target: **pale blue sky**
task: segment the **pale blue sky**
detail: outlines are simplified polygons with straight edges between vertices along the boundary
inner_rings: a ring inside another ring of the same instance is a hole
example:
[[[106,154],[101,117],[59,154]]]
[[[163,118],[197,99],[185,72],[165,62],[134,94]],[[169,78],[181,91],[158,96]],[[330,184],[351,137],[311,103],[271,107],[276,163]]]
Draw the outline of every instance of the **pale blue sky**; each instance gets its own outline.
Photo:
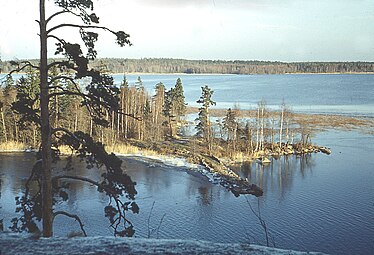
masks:
[[[263,60],[296,61],[374,61],[374,0],[180,0],[94,0],[101,23],[129,33],[134,46],[123,48],[116,47],[111,37],[102,34],[97,47],[100,57],[140,58],[151,57],[182,58],[188,59]],[[38,58],[38,51],[37,23],[32,21],[38,18],[38,0],[0,0],[1,11],[0,20],[0,52],[2,59],[25,58]],[[71,40],[78,41],[78,32],[73,30],[65,34]],[[53,57],[54,44],[51,40],[50,52]],[[48,0],[49,5],[53,6],[53,0]]]

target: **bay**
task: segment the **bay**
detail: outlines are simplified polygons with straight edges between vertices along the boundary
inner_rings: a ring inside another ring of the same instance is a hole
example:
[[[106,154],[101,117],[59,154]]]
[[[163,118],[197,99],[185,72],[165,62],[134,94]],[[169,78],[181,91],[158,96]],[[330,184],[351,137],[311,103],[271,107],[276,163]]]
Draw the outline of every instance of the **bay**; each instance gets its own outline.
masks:
[[[264,196],[259,199],[252,196],[246,197],[256,211],[257,203],[277,247],[297,250],[320,251],[332,254],[371,254],[374,249],[374,176],[371,159],[374,154],[374,136],[358,131],[329,130],[315,136],[312,142],[332,148],[332,155],[314,154],[304,157],[293,156],[272,161],[270,165],[263,167],[255,163],[238,166],[235,170],[243,177],[264,188]],[[128,172],[137,183],[138,196],[136,200],[140,207],[140,215],[129,215],[135,227],[137,237],[151,237],[207,240],[230,243],[252,243],[265,244],[264,232],[257,219],[251,211],[244,196],[236,197],[222,187],[209,182],[186,167],[164,165],[159,162],[147,162],[140,158],[124,157],[124,164]],[[145,87],[151,91],[160,80],[170,89],[178,77],[182,78],[187,102],[193,106],[200,95],[200,86],[209,85],[214,91],[214,98],[217,102],[217,108],[232,107],[236,102],[244,109],[252,109],[263,98],[271,108],[277,109],[283,100],[296,111],[324,114],[338,114],[354,116],[374,117],[374,75],[322,75],[141,75]],[[14,215],[14,197],[19,195],[35,158],[32,154],[8,154],[0,153],[0,215],[6,227]],[[71,202],[59,206],[71,212],[81,214],[89,235],[111,235],[109,224],[105,218],[103,208],[108,202],[105,196],[96,193],[95,187],[74,183],[70,192]],[[56,218],[56,235],[63,236],[80,229],[75,222],[62,218]],[[98,172],[88,170],[77,161],[75,170],[80,174],[94,178],[99,176]],[[138,75],[127,75],[130,85],[135,83]],[[123,75],[114,75],[117,85],[121,80]]]
[[[373,145],[374,137],[355,132],[330,131],[316,136],[316,141],[332,148],[333,154],[328,156],[323,154],[312,154],[306,157],[290,157],[272,161],[269,166],[263,167],[255,163],[246,165],[237,169],[238,173],[264,189],[264,196],[258,199],[252,196],[247,197],[253,208],[257,211],[257,203],[277,247],[289,249],[325,252],[331,254],[370,254],[374,249],[374,176],[370,159],[374,152]],[[137,183],[138,196],[136,200],[140,207],[140,215],[128,215],[135,227],[137,237],[146,237],[163,238],[193,239],[229,243],[249,243],[266,244],[264,233],[257,219],[251,211],[244,196],[236,197],[224,188],[209,182],[186,167],[180,166],[166,166],[159,162],[147,162],[141,159],[124,157],[124,164],[128,173]],[[60,208],[81,215],[89,235],[112,235],[109,223],[104,216],[103,208],[108,202],[107,197],[97,193],[95,187],[73,182],[69,195],[71,199],[67,204],[60,205]],[[1,183],[0,214],[7,226],[14,215],[14,197],[20,194],[22,186],[27,177],[35,156],[29,153],[8,154],[0,153],[0,177]],[[56,236],[64,236],[79,229],[78,224],[72,220],[61,217],[56,219],[55,232]],[[77,174],[95,178],[100,174],[93,169],[88,170],[77,161],[76,167]],[[352,150],[351,142],[357,142]]]

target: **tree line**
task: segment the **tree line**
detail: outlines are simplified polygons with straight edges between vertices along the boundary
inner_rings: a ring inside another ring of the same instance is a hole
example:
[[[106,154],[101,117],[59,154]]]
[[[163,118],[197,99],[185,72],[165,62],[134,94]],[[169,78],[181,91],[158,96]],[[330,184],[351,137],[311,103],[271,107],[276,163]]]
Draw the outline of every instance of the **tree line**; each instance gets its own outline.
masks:
[[[204,74],[208,73],[217,74],[276,74],[299,73],[374,73],[374,62],[292,62],[290,63],[274,61],[243,61],[205,60],[190,60],[180,59],[158,58],[129,59],[113,58],[102,58],[96,59],[89,64],[93,67],[105,66],[112,73],[175,73],[198,74]],[[3,61],[0,67],[0,71],[5,73],[11,71],[11,66],[10,61]],[[31,63],[36,63],[38,60],[30,60]]]
[[[186,122],[184,117],[187,109],[182,81],[179,77],[176,81],[175,86],[167,90],[162,82],[155,84],[153,93],[148,91],[144,88],[140,75],[134,84],[130,84],[124,75],[122,80],[118,87],[116,98],[118,102],[118,111],[99,105],[97,111],[102,113],[102,119],[96,119],[87,107],[82,107],[84,103],[79,95],[69,94],[56,95],[49,103],[51,123],[52,127],[84,132],[100,142],[111,146],[125,143],[130,139],[148,143],[163,141],[177,137],[182,132],[183,126],[192,124]],[[251,116],[241,116],[240,109],[230,108],[225,110],[224,116],[213,123],[209,108],[217,103],[213,100],[214,91],[206,85],[202,87],[201,96],[197,101],[200,105],[194,122],[197,138],[202,140],[208,152],[219,151],[213,149],[219,147],[224,148],[224,157],[233,157],[238,154],[255,157],[273,152],[284,153],[285,146],[297,143],[303,146],[311,143],[312,130],[302,123],[296,121],[290,108],[284,104],[280,105],[279,111],[271,111],[267,109],[265,100],[259,101],[257,109],[253,110]],[[0,112],[1,116],[0,137],[0,142],[16,141],[21,142],[35,148],[40,144],[40,131],[35,124],[25,125],[32,116],[17,114],[17,109],[24,108],[24,97],[38,102],[39,88],[38,73],[29,67],[21,79],[15,81],[9,75],[0,89]],[[83,79],[78,83],[83,91],[88,82]],[[63,86],[70,87],[75,85],[69,81]],[[33,107],[36,111],[40,103],[36,102]]]
[[[149,148],[166,141],[172,141],[179,138],[185,125],[193,125],[197,133],[187,139],[194,144],[193,153],[208,155],[214,157],[234,159],[238,156],[262,160],[268,156],[293,154],[297,151],[302,153],[304,148],[310,148],[312,132],[311,128],[304,124],[296,121],[290,108],[283,103],[278,111],[269,111],[264,100],[260,101],[250,116],[242,116],[239,109],[226,109],[223,117],[213,121],[210,107],[216,105],[213,89],[206,85],[201,87],[201,96],[196,101],[200,106],[197,111],[197,116],[193,123],[188,123],[184,117],[187,113],[182,80],[178,77],[174,86],[167,90],[162,82],[155,84],[153,93],[146,90],[140,77],[131,85],[124,76],[120,84],[112,88],[115,106],[109,108],[110,100],[106,101],[104,92],[87,93],[91,81],[84,78],[76,80],[69,79],[71,74],[65,74],[64,79],[56,80],[62,75],[57,68],[51,68],[49,73],[50,81],[50,100],[48,101],[51,130],[56,130],[51,142],[53,150],[57,150],[62,145],[69,145],[72,149],[89,158],[89,154],[100,158],[104,153],[104,161],[117,162],[115,158],[105,159],[104,145],[119,145],[134,141]],[[33,67],[26,67],[21,78],[15,81],[9,74],[0,86],[0,113],[1,117],[0,134],[0,144],[14,141],[21,142],[38,149],[42,140],[42,133],[39,127],[40,101],[40,75]],[[100,183],[79,176],[63,175],[52,178],[76,180],[91,183],[106,193],[106,182]],[[19,227],[19,219],[14,220],[12,230],[17,231],[24,229],[32,232],[36,227],[31,219],[42,216],[29,215],[29,219],[23,220],[25,226]],[[114,206],[105,207],[105,213],[112,223],[116,223],[115,216],[119,212]],[[127,225],[122,232],[115,230],[115,234],[130,236],[134,233],[131,223],[125,221]],[[85,95],[92,99],[95,93],[103,93],[102,97],[88,107]],[[137,204],[128,202],[123,209],[138,212]],[[62,185],[57,195],[66,200],[67,193]],[[25,206],[29,204],[29,200],[21,200],[16,203]],[[78,219],[76,215],[72,215],[59,211],[60,214]],[[114,200],[120,203],[118,197],[114,195]],[[122,175],[114,177],[121,179]],[[95,164],[88,161],[90,165]]]
[[[51,122],[52,127],[66,129],[75,132],[79,130],[88,134],[104,144],[112,145],[131,139],[142,141],[157,141],[176,136],[178,127],[186,110],[185,98],[181,79],[177,78],[175,86],[167,90],[162,82],[156,84],[153,95],[146,91],[140,76],[134,84],[129,85],[125,75],[118,89],[117,97],[119,110],[106,110],[104,106],[97,106],[104,119],[96,119],[87,107],[81,107],[84,103],[79,95],[68,93],[55,96],[49,103]],[[38,101],[40,91],[38,73],[29,67],[23,76],[17,82],[11,76],[7,76],[0,89],[0,112],[1,116],[0,143],[12,141],[20,142],[37,148],[40,142],[40,131],[35,124],[29,125],[28,118],[34,118],[30,115],[20,115],[18,111],[26,106],[23,99],[27,96],[28,100]],[[82,80],[79,84],[81,91],[86,87],[87,81]],[[73,83],[66,81],[65,87],[74,87]],[[38,110],[39,102],[32,105],[34,110]],[[56,82],[54,86],[60,86]]]

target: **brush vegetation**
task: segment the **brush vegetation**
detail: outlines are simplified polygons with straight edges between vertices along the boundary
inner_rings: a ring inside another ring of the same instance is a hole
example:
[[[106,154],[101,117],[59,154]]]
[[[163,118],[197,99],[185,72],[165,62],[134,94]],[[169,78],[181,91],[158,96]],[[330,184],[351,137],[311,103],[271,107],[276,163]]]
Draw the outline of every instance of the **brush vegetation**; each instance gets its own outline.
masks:
[[[329,149],[313,144],[312,139],[316,132],[331,128],[353,129],[358,127],[373,130],[373,120],[333,115],[310,115],[294,113],[289,105],[281,104],[278,110],[269,110],[264,100],[259,102],[257,108],[252,110],[231,109],[210,109],[214,103],[214,90],[207,86],[203,87],[201,97],[196,101],[202,106],[198,108],[188,107],[185,102],[182,80],[178,78],[173,88],[167,90],[161,82],[156,84],[153,93],[145,90],[140,76],[134,84],[129,84],[125,75],[119,87],[117,97],[119,110],[111,110],[98,106],[102,119],[100,124],[86,107],[82,107],[82,100],[73,94],[60,95],[56,94],[55,100],[50,102],[50,112],[51,126],[68,130],[77,135],[87,134],[104,145],[107,150],[119,154],[164,155],[186,157],[190,162],[203,165],[208,169],[230,180],[242,181],[230,169],[231,163],[258,160],[263,163],[270,157],[319,152],[331,153]],[[41,141],[39,128],[36,123],[25,125],[24,117],[15,110],[19,104],[19,99],[26,93],[35,100],[33,107],[38,107],[39,83],[38,74],[35,70],[27,69],[23,79],[15,81],[9,75],[0,88],[0,135],[1,151],[22,150],[26,148],[38,148]],[[63,154],[72,154],[72,149],[60,142],[63,137],[61,132],[56,132],[51,142]],[[191,121],[186,121],[185,115],[198,113],[198,119]],[[187,126],[197,131],[187,134],[183,131]],[[83,90],[86,85],[84,79],[79,84]],[[217,121],[212,121],[212,117],[218,117]]]

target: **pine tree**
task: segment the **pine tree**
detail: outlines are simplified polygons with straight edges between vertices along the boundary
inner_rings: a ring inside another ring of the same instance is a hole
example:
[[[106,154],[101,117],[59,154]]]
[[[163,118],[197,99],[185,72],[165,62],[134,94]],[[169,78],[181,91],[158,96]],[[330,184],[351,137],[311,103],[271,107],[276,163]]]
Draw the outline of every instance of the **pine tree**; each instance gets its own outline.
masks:
[[[209,111],[210,106],[215,105],[216,105],[216,101],[215,103],[211,98],[214,92],[215,91],[211,90],[207,85],[203,87],[202,88],[202,94],[199,100],[196,102],[203,105],[199,108],[198,118],[195,120],[199,122],[198,123],[196,127],[197,131],[197,136],[203,137],[205,140],[207,144],[209,151],[211,152],[213,134],[212,136],[212,129],[210,120]]]
[[[116,32],[106,27],[99,25],[99,19],[93,11],[94,5],[92,0],[54,0],[53,3],[60,9],[47,18],[46,11],[47,1],[39,0],[39,12],[40,62],[36,65],[29,61],[13,62],[17,67],[12,72],[19,72],[27,68],[38,70],[39,78],[39,92],[36,98],[32,98],[24,92],[23,97],[16,108],[20,113],[29,118],[28,120],[40,126],[41,144],[37,162],[34,166],[23,196],[17,197],[17,211],[24,213],[22,217],[14,218],[12,229],[16,231],[26,230],[32,232],[40,231],[35,221],[42,221],[42,233],[44,237],[51,237],[53,233],[53,222],[56,216],[61,215],[76,219],[80,224],[83,233],[85,233],[82,223],[77,215],[72,215],[67,212],[54,210],[55,197],[59,196],[65,199],[67,195],[59,180],[76,180],[96,186],[99,192],[105,193],[114,204],[110,203],[105,209],[105,214],[108,218],[114,230],[114,235],[125,236],[132,236],[134,232],[133,226],[125,217],[126,211],[130,210],[137,213],[139,209],[135,202],[123,202],[124,196],[133,200],[136,192],[134,183],[121,167],[121,160],[114,155],[106,152],[103,144],[93,140],[91,136],[81,131],[72,132],[63,127],[53,127],[51,119],[51,105],[57,97],[68,95],[80,97],[82,106],[86,107],[92,119],[97,125],[108,126],[108,113],[118,112],[118,96],[119,90],[113,83],[113,78],[89,67],[88,62],[96,58],[95,44],[98,38],[98,33],[92,31],[96,29],[106,31],[114,35],[119,46],[131,45],[129,35],[122,31]],[[86,159],[89,167],[95,165],[102,165],[106,168],[99,181],[92,180],[78,175],[61,175],[53,174],[52,169],[53,161],[58,159],[59,152],[51,149],[61,145],[68,145],[76,155]],[[84,55],[80,45],[76,43],[71,43],[59,37],[59,31],[63,28],[79,29],[80,36],[87,50],[88,54]],[[55,55],[63,55],[64,59],[47,63],[48,40],[55,40],[56,50]],[[31,194],[29,185],[32,179],[36,179],[40,186],[36,194]],[[88,77],[90,81],[84,89],[79,86],[79,80]],[[50,71],[55,68],[62,72],[52,77]],[[56,18],[67,18],[69,22],[56,23]],[[75,87],[68,87],[66,81],[70,81]],[[70,23],[69,20],[76,21],[80,19],[81,23]]]
[[[176,114],[178,121],[180,118],[180,117],[185,115],[186,110],[186,106],[184,92],[182,82],[180,78],[178,78],[176,82],[175,89],[174,87],[172,98],[173,102],[174,112]]]
[[[170,88],[170,90],[165,93],[165,101],[163,113],[168,119],[169,128],[171,137],[174,137],[176,132],[175,127],[176,122],[180,120],[181,117],[185,115],[186,110],[186,106],[184,92],[182,82],[180,78],[177,79],[177,80],[174,88]]]
[[[230,108],[229,108],[226,113],[225,117],[223,119],[223,129],[226,130],[227,134],[227,141],[235,139],[235,135],[237,130],[238,123],[236,117],[237,119],[237,113]]]

